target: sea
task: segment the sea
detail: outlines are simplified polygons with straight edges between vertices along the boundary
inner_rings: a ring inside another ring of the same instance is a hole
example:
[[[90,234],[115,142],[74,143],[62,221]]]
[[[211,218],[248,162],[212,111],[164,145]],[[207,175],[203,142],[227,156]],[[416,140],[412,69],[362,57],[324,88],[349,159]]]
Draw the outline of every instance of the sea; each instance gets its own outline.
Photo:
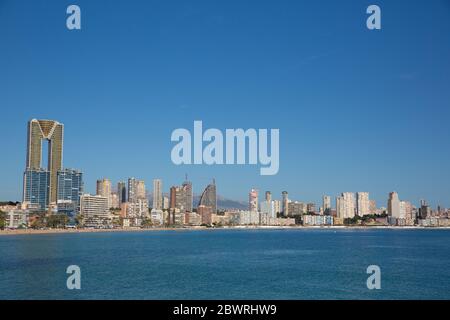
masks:
[[[267,300],[298,299],[306,300],[319,299],[450,299],[450,229],[369,229],[287,229],[265,230],[260,229],[230,230],[223,229],[207,230],[178,230],[131,232],[67,233],[59,234],[9,235],[0,236],[0,299],[168,299],[172,300],[261,299]],[[68,289],[68,278],[76,274],[66,272],[70,266],[78,266],[80,289]],[[379,289],[366,285],[373,273],[368,271],[368,266],[377,266],[379,270]]]

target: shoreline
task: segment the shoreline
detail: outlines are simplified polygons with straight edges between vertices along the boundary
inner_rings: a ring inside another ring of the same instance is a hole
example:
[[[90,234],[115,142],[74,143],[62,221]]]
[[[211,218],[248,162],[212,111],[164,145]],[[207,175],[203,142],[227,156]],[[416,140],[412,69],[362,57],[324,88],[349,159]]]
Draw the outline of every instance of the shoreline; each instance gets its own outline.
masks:
[[[433,227],[411,226],[234,226],[230,227],[220,227],[216,228],[198,227],[166,227],[144,228],[127,228],[105,229],[47,229],[43,230],[33,229],[20,229],[0,230],[0,236],[11,235],[27,235],[50,234],[68,234],[91,233],[129,232],[141,232],[164,231],[200,231],[223,230],[349,230],[363,230],[378,229],[401,230],[450,230],[450,227]]]

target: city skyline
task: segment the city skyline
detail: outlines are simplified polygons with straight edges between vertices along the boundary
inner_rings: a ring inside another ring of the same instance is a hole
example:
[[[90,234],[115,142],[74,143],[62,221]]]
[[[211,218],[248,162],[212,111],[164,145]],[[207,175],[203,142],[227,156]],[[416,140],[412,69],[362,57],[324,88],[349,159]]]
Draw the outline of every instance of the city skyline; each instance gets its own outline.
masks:
[[[450,46],[443,31],[450,28],[449,7],[445,2],[432,2],[426,8],[416,3],[407,4],[410,17],[420,17],[420,23],[406,23],[403,4],[384,1],[378,2],[383,11],[383,28],[379,33],[365,29],[366,6],[356,2],[338,3],[333,2],[300,4],[289,2],[275,8],[263,1],[259,12],[248,2],[215,4],[207,3],[152,6],[144,2],[140,10],[120,4],[108,6],[110,18],[120,22],[112,38],[110,28],[102,17],[104,3],[80,1],[86,25],[77,33],[68,31],[64,25],[65,9],[57,5],[44,8],[37,3],[7,2],[1,5],[10,13],[0,19],[0,37],[4,39],[5,49],[0,52],[0,74],[2,117],[8,138],[3,141],[6,156],[1,159],[0,200],[21,200],[25,135],[22,125],[33,118],[56,119],[65,125],[64,167],[83,170],[86,192],[94,193],[96,180],[105,176],[116,182],[134,176],[149,182],[163,176],[165,186],[177,185],[187,172],[198,195],[213,177],[221,184],[217,194],[230,199],[246,201],[249,189],[270,190],[276,195],[287,189],[291,198],[320,203],[324,194],[334,197],[346,191],[368,191],[378,204],[386,203],[388,193],[394,190],[416,205],[424,198],[433,206],[450,207],[448,157],[450,92],[446,88],[450,80]],[[177,128],[189,127],[196,120],[202,120],[208,128],[280,128],[280,171],[275,177],[260,177],[257,166],[174,166],[170,160],[170,133]],[[31,62],[27,52],[33,52],[35,58]]]
[[[26,166],[24,175],[23,200],[28,205],[39,205],[41,209],[46,209],[51,203],[58,204],[63,212],[70,209],[79,210],[81,196],[92,196],[88,193],[84,193],[83,171],[72,169],[63,169],[62,159],[63,155],[63,124],[55,120],[41,120],[33,119],[28,122],[28,131]],[[122,181],[117,181],[117,188],[113,189],[111,180],[105,177],[96,180],[96,189],[95,196],[100,196],[106,199],[106,208],[121,208],[123,203],[142,206],[143,202],[138,200],[145,200],[145,206],[149,207],[149,199],[153,198],[151,208],[158,210],[166,209],[163,204],[163,196],[162,179],[153,179],[153,191],[148,193],[144,181],[129,176],[127,185]],[[280,213],[286,217],[293,215],[293,211],[303,213],[317,213],[330,215],[333,208],[331,204],[331,195],[322,195],[322,207],[317,211],[316,203],[312,202],[306,203],[296,200],[289,199],[288,192],[283,191],[277,205],[280,210],[274,212],[274,207],[271,190],[265,191],[265,201],[259,203],[259,190],[252,188],[249,193],[248,210],[252,212]],[[370,199],[369,192],[355,192],[344,192],[336,197],[335,215],[344,218],[351,218],[356,215],[361,217],[377,212],[376,200]],[[193,200],[194,193],[192,183],[186,174],[185,179],[181,186],[171,185],[170,190],[170,208],[176,208],[182,211],[192,212],[195,207]],[[411,215],[414,205],[408,201],[400,201],[398,193],[394,191],[389,193],[387,207],[381,205],[380,208],[387,208],[386,213],[396,218],[403,218],[407,215]],[[217,195],[215,179],[202,192],[197,208],[209,207],[213,213],[218,212]],[[44,139],[48,141],[48,152],[47,169],[44,168],[45,156],[42,151]],[[56,177],[57,183],[53,184],[50,178],[55,163],[58,169],[53,173]],[[52,199],[50,192],[52,185],[57,191],[55,195],[57,199]],[[425,199],[420,199],[420,206],[429,207]]]

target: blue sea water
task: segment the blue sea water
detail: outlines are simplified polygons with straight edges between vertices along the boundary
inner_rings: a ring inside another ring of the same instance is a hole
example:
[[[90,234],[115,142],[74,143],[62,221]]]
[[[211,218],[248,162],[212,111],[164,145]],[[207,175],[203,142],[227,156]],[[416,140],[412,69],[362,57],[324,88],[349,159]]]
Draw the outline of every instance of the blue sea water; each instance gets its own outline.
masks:
[[[372,229],[358,230],[308,229],[304,230],[254,230],[166,231],[25,235],[0,236],[0,299],[450,299],[450,230],[406,230]],[[81,269],[81,290],[68,290],[66,286],[66,268],[70,265],[78,265]],[[381,290],[369,290],[366,285],[367,276],[366,270],[369,265],[378,265],[381,269]]]

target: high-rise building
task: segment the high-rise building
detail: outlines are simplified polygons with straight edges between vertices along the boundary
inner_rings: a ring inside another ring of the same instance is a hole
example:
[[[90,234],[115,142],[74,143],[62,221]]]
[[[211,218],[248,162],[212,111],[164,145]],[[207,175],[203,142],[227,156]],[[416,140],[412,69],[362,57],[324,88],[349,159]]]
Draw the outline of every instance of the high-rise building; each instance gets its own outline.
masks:
[[[432,211],[428,204],[426,200],[420,200],[419,217],[419,218],[423,219],[430,218],[432,215]]]
[[[300,216],[307,213],[308,211],[308,205],[302,202],[296,201],[290,201],[287,206],[289,214],[289,216],[293,217],[294,216]]]
[[[57,199],[57,172],[62,169],[63,145],[63,124],[53,120],[38,120],[34,119],[28,122],[27,148],[26,171],[29,172],[24,174],[29,177],[33,174],[28,170],[34,170],[34,175],[38,173],[41,175],[43,174],[42,157],[42,140],[48,141],[48,149],[47,170],[49,175],[48,184],[48,198],[45,207],[47,207],[49,203],[56,203]],[[24,202],[27,198],[31,198],[31,195],[25,192],[36,194],[37,191],[31,189],[27,190],[24,184]]]
[[[315,214],[316,212],[316,207],[315,203],[308,203],[307,206],[307,213],[311,213]]]
[[[323,212],[325,215],[329,215],[330,214],[331,206],[331,197],[327,195],[324,195],[323,198]]]
[[[357,192],[357,212],[358,216],[362,217],[362,216],[370,214],[370,208],[369,193],[367,192]]]
[[[252,212],[258,212],[258,190],[254,189],[250,189],[252,190],[249,193],[249,211]]]
[[[265,194],[265,199],[267,203],[270,203],[272,199],[271,193],[270,191],[266,191]]]
[[[160,179],[154,179],[153,182],[153,206],[152,204],[153,209],[159,210],[163,209],[162,187],[162,180]]]
[[[336,202],[337,217],[345,219],[346,218],[353,218],[355,215],[355,207],[354,194],[350,192],[343,192],[340,197],[337,197]]]
[[[84,223],[86,227],[103,228],[109,226],[109,215],[108,198],[98,195],[92,196],[94,195],[85,194],[80,197],[80,212],[84,218]]]
[[[281,207],[283,215],[285,217],[287,217],[289,215],[288,202],[289,204],[288,193],[287,191],[283,191],[282,194],[282,204],[281,202],[282,208]]]
[[[24,175],[24,181],[23,200],[24,204],[30,205],[36,209],[45,210],[48,208],[49,191],[50,177],[50,172],[45,169],[26,169]]]
[[[58,188],[57,197],[57,201],[58,207],[62,206],[67,208],[68,204],[72,204],[75,211],[78,212],[80,211],[80,198],[84,191],[83,176],[82,172],[78,170],[70,169],[59,170],[57,176],[57,184]]]
[[[127,202],[127,196],[126,187],[126,183],[122,181],[119,181],[117,187],[117,191],[119,199],[119,204]]]
[[[207,186],[200,197],[199,206],[206,206],[211,208],[211,212],[215,214],[216,212],[217,214],[217,197],[215,180],[213,178],[213,182]]]
[[[397,192],[391,192],[390,194],[389,192],[388,207],[388,213],[391,217],[396,218],[400,218],[400,201]]]
[[[212,221],[212,212],[211,207],[202,205],[199,205],[198,208],[198,214],[200,215],[202,224],[211,225]]]
[[[120,202],[118,193],[114,192],[112,192],[111,195],[111,208],[117,209],[120,208],[120,204],[121,204]]]
[[[146,199],[146,192],[145,185],[144,181],[135,179],[134,177],[128,179],[128,190],[127,201],[130,203],[136,203],[139,199],[141,200]]]
[[[169,209],[170,206],[168,205],[170,204],[169,197],[165,196],[163,196],[163,209]]]
[[[193,210],[193,191],[192,182],[187,180],[187,176],[185,182],[183,182],[182,186],[184,193],[185,198],[184,199],[185,207],[185,211],[190,212],[194,211]]]
[[[192,201],[193,197],[192,192],[192,183],[185,182],[182,186],[172,186],[170,189],[170,209],[177,209],[181,212],[192,212]]]
[[[111,198],[112,189],[112,185],[110,180],[106,178],[101,179],[97,180],[96,187],[96,195],[102,196],[107,198],[108,200],[108,207],[110,208],[112,207]]]
[[[136,188],[136,193],[137,199],[144,200],[142,199],[147,199],[146,195],[146,191],[145,182],[142,180],[137,180],[136,183],[137,183]]]
[[[376,202],[375,200],[369,200],[369,210],[370,214],[375,214],[377,213],[377,209]]]
[[[281,212],[281,204],[280,200],[275,200],[273,201],[274,203],[274,208],[275,218],[277,214]]]

